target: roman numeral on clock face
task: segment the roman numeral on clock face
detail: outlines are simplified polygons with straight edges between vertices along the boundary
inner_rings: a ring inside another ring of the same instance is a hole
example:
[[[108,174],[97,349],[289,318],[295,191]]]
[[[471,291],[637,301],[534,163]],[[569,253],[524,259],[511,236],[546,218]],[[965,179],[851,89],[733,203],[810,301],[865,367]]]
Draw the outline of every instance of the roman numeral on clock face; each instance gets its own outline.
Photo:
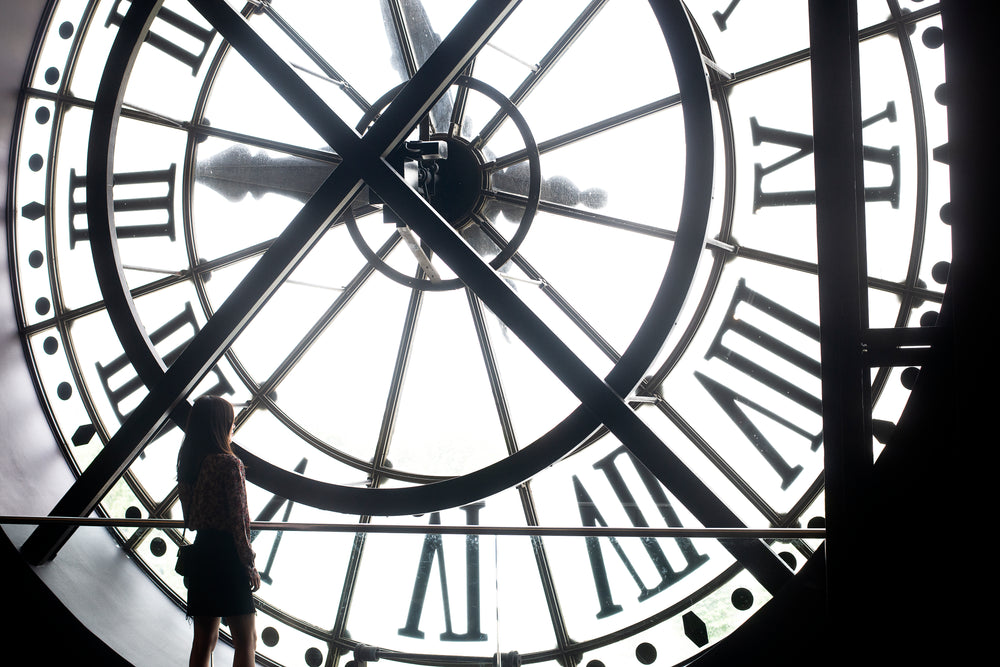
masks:
[[[124,352],[106,365],[99,362],[95,364],[102,388],[110,402],[114,413],[120,423],[125,421],[132,410],[130,405],[138,403],[145,385],[134,370]],[[176,315],[160,326],[150,334],[150,340],[157,346],[165,343],[171,346],[168,352],[161,355],[165,365],[170,366],[200,329],[190,302],[186,302],[184,308]],[[216,365],[209,373],[216,381],[201,393],[217,395],[231,395],[235,390]],[[157,435],[159,437],[173,428],[173,422],[167,422]]]
[[[600,471],[628,519],[636,527],[649,527],[649,523],[633,493],[639,488],[645,489],[648,495],[644,500],[653,502],[667,527],[680,527],[681,523],[663,488],[655,477],[622,446],[595,463],[594,469]],[[709,560],[707,555],[699,553],[689,538],[675,538],[677,553],[673,559],[669,559],[657,538],[645,537],[640,539],[643,549],[660,579],[647,585],[617,539],[608,537],[606,544],[610,545],[639,590],[638,600],[642,602],[665,590]],[[622,607],[614,601],[601,538],[588,536],[585,540],[600,608],[596,617],[604,618],[622,611]],[[605,518],[578,476],[573,475],[573,484],[582,524],[586,527],[607,526]],[[624,473],[634,473],[642,482],[642,488],[625,481]]]
[[[425,633],[418,628],[434,563],[437,560],[444,620],[446,631],[439,636],[442,641],[487,641],[487,635],[481,632],[481,601],[479,539],[478,535],[467,535],[465,552],[466,562],[466,599],[467,621],[466,632],[458,633],[453,630],[451,614],[445,551],[441,534],[428,533],[424,540],[405,627],[398,629],[398,635],[422,639]],[[460,508],[466,513],[466,525],[479,525],[479,511],[486,505],[482,501]],[[431,525],[440,525],[440,512],[433,512],[430,518]]]
[[[816,190],[792,190],[765,192],[762,185],[765,176],[778,176],[785,171],[793,172],[798,161],[813,154],[813,135],[761,125],[755,116],[750,118],[753,145],[772,144],[797,149],[793,153],[765,167],[760,163],[755,163],[754,184],[754,212],[765,207],[799,205],[816,205]],[[865,201],[870,202],[887,201],[895,208],[899,207],[900,187],[900,158],[899,147],[881,148],[865,145],[863,151],[864,162],[888,167],[891,172],[891,181],[886,185],[865,187]],[[889,100],[884,110],[864,120],[862,126],[866,127],[883,120],[894,123],[896,119],[895,104]],[[808,177],[812,176],[812,164],[799,163],[798,170]]]
[[[166,7],[161,6],[144,41],[173,58],[179,63],[191,68],[192,76],[197,74],[216,33],[214,29],[204,27],[184,16]],[[113,25],[120,26],[125,14],[122,8],[123,0],[115,0],[105,24],[106,27]],[[189,44],[192,48],[184,45]]]
[[[720,31],[725,31],[728,27],[728,21],[733,12],[740,3],[740,0],[731,0],[724,10],[715,10],[712,14]]]
[[[115,232],[118,239],[150,238],[160,237],[175,241],[174,188],[176,173],[176,165],[172,164],[166,169],[118,173],[114,175],[113,184],[116,191],[113,205],[115,213]],[[69,242],[71,250],[80,242],[89,242],[90,238],[86,217],[87,201],[75,199],[86,191],[87,176],[70,169]]]
[[[819,327],[788,308],[750,289],[741,278],[731,301],[727,314],[706,354],[706,359],[718,359],[754,387],[753,393],[732,389],[732,379],[722,379],[721,371],[709,373],[695,372],[695,377],[781,480],[781,489],[787,488],[803,470],[802,466],[790,464],[757,424],[768,421],[784,434],[789,434],[808,443],[812,451],[816,451],[822,442],[822,434],[798,423],[785,410],[779,411],[762,404],[761,392],[776,398],[776,402],[768,401],[769,406],[794,404],[819,418],[822,413],[822,397],[789,378],[791,370],[806,378],[820,379],[820,363],[818,359],[788,341],[793,334],[815,342],[818,351]],[[752,323],[757,318],[758,326]]]

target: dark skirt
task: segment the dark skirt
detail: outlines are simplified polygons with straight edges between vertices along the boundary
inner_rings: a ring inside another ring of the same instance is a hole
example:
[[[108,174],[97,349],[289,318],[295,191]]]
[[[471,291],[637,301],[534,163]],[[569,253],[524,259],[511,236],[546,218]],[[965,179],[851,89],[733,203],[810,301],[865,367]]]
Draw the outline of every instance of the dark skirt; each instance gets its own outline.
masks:
[[[223,531],[203,529],[197,531],[193,558],[187,566],[185,581],[188,589],[187,616],[228,617],[255,613],[249,577],[245,567],[240,560],[231,534]]]

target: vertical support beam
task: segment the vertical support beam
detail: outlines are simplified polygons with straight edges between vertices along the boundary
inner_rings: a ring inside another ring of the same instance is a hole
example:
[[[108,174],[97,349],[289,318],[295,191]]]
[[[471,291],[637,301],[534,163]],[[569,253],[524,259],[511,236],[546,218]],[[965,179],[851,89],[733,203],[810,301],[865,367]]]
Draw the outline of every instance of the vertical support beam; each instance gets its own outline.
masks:
[[[868,327],[863,168],[856,0],[810,0],[809,6],[817,228],[827,535],[826,550],[828,608],[830,637],[849,637],[849,624],[858,624],[859,601],[865,588],[861,520],[872,467],[870,378],[861,353],[862,332]]]
[[[1000,59],[995,44],[996,8],[974,7],[960,0],[942,0],[948,121],[948,161],[950,172],[952,251],[953,257],[949,273],[946,304],[941,314],[953,331],[953,349],[956,378],[954,403],[949,408],[955,410],[955,443],[973,442],[995,425],[996,392],[983,387],[977,379],[989,371],[990,351],[996,340],[995,307],[990,288],[996,274],[996,249],[1000,234],[997,229],[996,158],[1000,144],[995,104],[984,103],[988,86],[976,74],[988,70],[994,71]],[[955,465],[955,479],[967,479],[971,470],[961,465],[963,458],[953,454],[946,458]],[[980,517],[957,504],[949,505],[956,515],[952,519],[977,517],[968,526],[979,525]]]

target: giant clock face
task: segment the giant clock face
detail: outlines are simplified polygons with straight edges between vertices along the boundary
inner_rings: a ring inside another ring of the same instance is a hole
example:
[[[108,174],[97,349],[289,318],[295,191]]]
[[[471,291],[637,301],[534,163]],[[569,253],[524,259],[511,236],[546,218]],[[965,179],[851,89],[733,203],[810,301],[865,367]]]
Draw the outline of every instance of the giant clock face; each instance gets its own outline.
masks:
[[[823,451],[808,35],[805,3],[673,2],[308,2],[52,1],[24,92],[15,163],[13,254],[23,336],[56,432],[80,480],[65,505],[86,512],[94,502],[110,517],[179,518],[174,468],[186,400],[205,391],[225,395],[238,407],[236,442],[248,466],[250,513],[257,520],[359,525],[360,532],[263,531],[253,537],[264,585],[258,594],[261,655],[279,665],[346,664],[358,643],[379,647],[384,660],[452,662],[517,651],[525,662],[677,664],[724,636],[769,599],[820,544],[816,539],[740,539],[450,534],[428,526],[581,527],[794,527],[823,524]],[[892,0],[860,3],[862,98],[870,324],[882,328],[932,324],[948,269],[946,166],[931,157],[944,142],[943,70],[936,6]],[[186,593],[172,566],[179,532],[119,527],[122,546],[179,604]],[[897,419],[916,369],[884,367],[871,374],[879,438]],[[426,528],[424,535],[379,530],[396,526]]]

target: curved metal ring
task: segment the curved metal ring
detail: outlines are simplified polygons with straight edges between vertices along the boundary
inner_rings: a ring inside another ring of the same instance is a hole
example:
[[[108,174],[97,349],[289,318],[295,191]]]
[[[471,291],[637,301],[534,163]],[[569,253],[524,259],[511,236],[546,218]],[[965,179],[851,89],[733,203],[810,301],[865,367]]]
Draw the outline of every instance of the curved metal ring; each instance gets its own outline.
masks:
[[[678,230],[664,276],[650,309],[632,341],[604,381],[619,395],[627,396],[648,369],[679,314],[702,253],[711,203],[713,160],[713,135],[711,101],[700,51],[682,3],[676,0],[651,3],[671,54],[682,100],[686,148],[685,179]],[[241,449],[251,482],[288,499],[319,508],[351,514],[398,515],[426,512],[458,506],[518,484],[567,454],[600,425],[600,418],[581,405],[559,424],[530,445],[503,460],[463,476],[421,486],[387,489],[360,489],[314,480],[278,467]],[[164,377],[164,366],[140,322],[121,267],[116,244],[110,186],[117,122],[129,74],[157,6],[134,3],[120,29],[101,81],[95,104],[88,153],[88,172],[93,178],[88,184],[88,220],[92,250],[102,294],[120,340],[139,376],[148,387],[156,386]],[[182,392],[176,396],[170,417],[182,425],[190,406]],[[148,415],[154,433],[167,415]]]
[[[529,181],[528,200],[516,233],[511,239],[489,263],[497,271],[516,253],[526,236],[536,213],[540,199],[541,179],[540,156],[537,145],[529,126],[518,108],[504,95],[484,82],[467,76],[459,76],[453,85],[468,87],[487,96],[499,106],[515,123],[524,141],[529,163]],[[349,213],[345,217],[345,223],[355,244],[368,261],[383,274],[408,287],[430,291],[443,291],[462,287],[464,283],[458,278],[435,281],[409,276],[389,266],[374,253],[361,234],[354,216]],[[367,127],[404,85],[400,84],[382,96],[363,117],[356,127],[360,131]]]

